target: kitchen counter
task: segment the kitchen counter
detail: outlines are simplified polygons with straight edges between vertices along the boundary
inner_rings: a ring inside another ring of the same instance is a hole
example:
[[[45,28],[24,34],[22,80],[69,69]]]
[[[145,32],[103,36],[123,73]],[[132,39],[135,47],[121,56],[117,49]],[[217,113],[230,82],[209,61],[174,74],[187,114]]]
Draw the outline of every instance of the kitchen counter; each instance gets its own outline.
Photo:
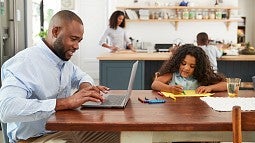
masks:
[[[155,61],[160,60],[166,60],[170,57],[171,53],[167,52],[157,53],[159,52],[153,53],[136,53],[129,51],[121,51],[123,52],[111,53],[105,53],[96,58],[100,60],[150,60]],[[255,61],[255,55],[239,55],[237,56],[223,56],[217,60],[221,61]]]
[[[130,72],[131,72],[132,65],[137,59],[139,62],[134,87],[134,89],[141,90],[146,89],[151,89],[150,87],[154,77],[154,73],[157,72],[162,65],[164,61],[170,57],[171,53],[167,52],[157,53],[136,53],[129,51],[123,51],[115,53],[105,53],[96,58],[99,59],[99,68],[100,72],[99,75],[99,79],[100,84],[110,87],[112,89],[119,89],[123,90],[127,89],[127,85],[129,81]],[[237,77],[241,78],[242,82],[250,82],[252,81],[251,77],[255,75],[255,55],[240,55],[236,56],[224,56],[218,59],[218,72],[223,74],[227,77]],[[248,88],[244,85],[244,89]]]
[[[97,58],[97,59],[102,60],[166,60],[170,57],[171,53],[167,52],[163,53],[142,53],[126,52],[119,52],[117,53],[106,53],[98,57]]]

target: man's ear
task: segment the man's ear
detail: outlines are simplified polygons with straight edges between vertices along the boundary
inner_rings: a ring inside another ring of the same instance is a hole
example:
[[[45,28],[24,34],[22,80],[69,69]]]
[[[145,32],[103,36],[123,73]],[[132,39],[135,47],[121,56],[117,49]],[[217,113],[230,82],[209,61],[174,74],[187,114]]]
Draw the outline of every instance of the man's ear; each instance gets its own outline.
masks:
[[[52,35],[54,38],[58,38],[57,37],[60,32],[60,28],[62,27],[53,27],[52,31]]]

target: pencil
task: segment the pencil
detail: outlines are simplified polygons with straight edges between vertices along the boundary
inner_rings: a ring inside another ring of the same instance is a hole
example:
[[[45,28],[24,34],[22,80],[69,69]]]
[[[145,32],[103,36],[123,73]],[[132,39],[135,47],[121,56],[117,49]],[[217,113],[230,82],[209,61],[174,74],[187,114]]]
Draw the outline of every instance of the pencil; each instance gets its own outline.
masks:
[[[182,93],[185,95],[186,95],[185,91],[183,89]],[[175,81],[175,85],[179,85],[176,83]]]

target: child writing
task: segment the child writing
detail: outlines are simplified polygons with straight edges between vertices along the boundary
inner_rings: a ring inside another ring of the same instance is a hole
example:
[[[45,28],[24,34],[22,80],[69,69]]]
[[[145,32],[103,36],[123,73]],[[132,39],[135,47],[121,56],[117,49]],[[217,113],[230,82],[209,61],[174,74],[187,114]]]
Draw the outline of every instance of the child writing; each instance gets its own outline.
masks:
[[[159,74],[154,80],[151,86],[153,90],[161,91],[170,92],[174,94],[181,94],[185,90],[195,90],[198,94],[211,92],[218,91],[227,91],[227,84],[224,76],[214,72],[211,66],[210,67],[210,62],[208,57],[202,48],[190,44],[186,44],[178,48],[173,54],[170,59],[164,62],[164,63],[157,73]]]

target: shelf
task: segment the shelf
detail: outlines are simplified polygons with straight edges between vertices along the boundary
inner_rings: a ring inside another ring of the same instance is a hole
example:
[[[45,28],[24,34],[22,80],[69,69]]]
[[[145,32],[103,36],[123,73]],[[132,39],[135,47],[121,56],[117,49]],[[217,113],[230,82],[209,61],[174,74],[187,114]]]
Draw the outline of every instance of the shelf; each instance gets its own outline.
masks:
[[[196,6],[192,7],[180,6],[122,6],[118,7],[115,7],[120,10],[131,9],[223,9],[236,10],[240,9],[238,7],[230,6]]]
[[[182,19],[157,19],[141,20],[142,19],[134,20],[126,19],[126,22],[170,22],[174,24],[175,30],[178,30],[178,23],[181,22],[224,22],[226,25],[227,30],[228,30],[231,22],[237,22],[241,20],[237,19],[200,19],[202,20],[198,19],[186,19],[188,20]]]
[[[117,7],[117,9],[125,11],[128,10],[137,11],[141,9],[154,10],[172,10],[175,14],[176,16],[178,12],[185,9],[189,10],[202,10],[207,9],[209,13],[209,11],[215,11],[219,9],[222,10],[226,11],[227,17],[227,19],[171,19],[173,18],[167,19],[162,19],[164,18],[158,19],[153,19],[143,20],[138,18],[138,15],[135,11],[136,18],[132,19],[126,19],[127,22],[169,22],[173,23],[176,31],[178,28],[178,23],[181,22],[224,22],[226,26],[227,30],[229,30],[230,23],[233,22],[238,22],[242,19],[233,19],[229,18],[232,9],[233,10],[238,10],[238,7],[230,6],[196,6],[192,7],[180,6],[119,6],[121,7]],[[203,11],[199,11],[201,12]],[[215,14],[216,16],[216,13]]]

